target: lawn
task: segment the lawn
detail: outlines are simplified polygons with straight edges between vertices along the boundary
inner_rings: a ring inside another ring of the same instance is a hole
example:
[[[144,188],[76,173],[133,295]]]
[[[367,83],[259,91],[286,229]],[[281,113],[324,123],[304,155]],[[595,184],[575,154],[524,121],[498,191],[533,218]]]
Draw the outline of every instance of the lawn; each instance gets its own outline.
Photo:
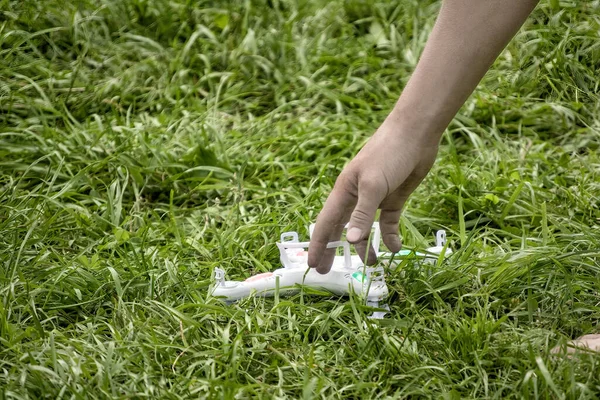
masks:
[[[543,0],[444,133],[437,163],[410,200],[401,219],[401,235],[407,248],[431,246],[436,229],[446,229],[454,255],[432,269],[409,261],[389,277],[391,315],[376,324],[365,324],[371,311],[357,299],[302,294],[280,299],[253,298],[228,306],[207,295],[214,267],[225,268],[229,278],[241,279],[280,267],[275,242],[282,232],[295,230],[306,240],[308,224],[314,221],[339,172],[386,117],[413,70],[437,15],[440,1],[324,0],[191,1],[187,0],[0,0],[0,398],[407,398],[597,398],[600,394],[599,358],[593,354],[553,355],[551,349],[581,335],[600,332],[600,1]]]

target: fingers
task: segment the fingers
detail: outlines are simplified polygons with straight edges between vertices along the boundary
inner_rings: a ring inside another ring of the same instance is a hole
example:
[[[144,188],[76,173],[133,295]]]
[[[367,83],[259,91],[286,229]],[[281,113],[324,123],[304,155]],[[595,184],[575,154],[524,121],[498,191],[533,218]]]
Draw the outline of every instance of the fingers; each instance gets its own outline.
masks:
[[[380,226],[383,241],[386,247],[392,252],[398,252],[401,248],[401,241],[398,234],[399,228],[399,223],[401,212],[406,201],[412,193],[418,186],[427,174],[433,163],[437,149],[433,149],[430,157],[425,159],[425,162],[420,163],[398,188],[381,203]]]
[[[329,239],[323,241],[319,240],[319,246],[323,246],[323,248],[320,252],[321,256],[318,263],[314,264],[317,271],[321,274],[325,274],[329,272],[333,263],[336,253],[337,248],[327,248],[327,244],[330,242],[338,241],[340,238],[345,225],[344,223],[333,226],[331,229]],[[311,238],[311,243],[309,249],[309,266],[313,267],[310,263],[310,247],[312,247],[313,241]]]
[[[379,221],[380,228],[383,241],[387,248],[392,252],[398,252],[401,248],[401,241],[399,235],[399,222],[401,211],[406,199],[402,194],[395,193],[387,197],[379,206],[381,210]],[[371,229],[372,221],[368,227],[367,237],[354,245],[363,262],[368,265],[374,265],[377,261],[377,256],[373,247],[373,243],[370,244],[367,256],[367,246],[369,243],[369,234]]]
[[[386,193],[385,192],[386,188],[382,188],[382,185],[374,184],[372,180],[363,180],[359,185],[359,194],[358,201],[354,210],[351,215],[346,235],[346,239],[354,245],[361,259],[368,265],[372,265],[376,263],[377,259],[373,246],[369,242],[369,238],[377,210]]]
[[[317,218],[314,231],[310,241],[308,259],[308,263],[309,267],[314,268],[321,274],[326,274],[330,269],[336,253],[336,249],[327,249],[327,243],[339,240],[345,225],[356,202],[356,197],[344,188],[346,176],[341,175],[333,190],[325,203],[321,212]]]
[[[339,240],[346,222],[350,218],[349,228],[345,238],[354,245],[361,259],[368,265],[376,264],[377,256],[372,245],[368,246],[368,240],[377,210],[381,201],[385,196],[386,185],[374,180],[362,179],[356,188],[356,176],[349,174],[341,174],[317,219],[309,247],[308,265],[312,268],[316,268],[317,272],[324,274],[329,272],[335,256],[335,249],[327,249],[328,242]]]
[[[368,239],[364,239],[354,245],[357,252],[360,257],[366,265],[372,265],[376,264],[377,260],[377,256],[373,247],[373,243],[370,243]],[[366,250],[368,245],[368,251]]]
[[[357,244],[363,240],[368,240],[378,207],[385,196],[385,189],[371,181],[363,180],[359,185],[359,192],[358,201],[351,215],[346,236],[347,240],[353,244]]]
[[[380,228],[383,242],[388,249],[393,253],[400,251],[402,245],[399,235],[399,222],[402,210],[406,201],[421,181],[423,178],[411,174],[401,186],[384,200],[381,205],[380,222]]]
[[[395,253],[401,250],[401,241],[399,235],[399,221],[401,213],[401,206],[390,209],[382,208],[380,215],[380,228],[383,242],[390,251]]]
[[[410,140],[406,141],[407,145],[400,148],[400,152],[395,151],[388,140],[398,136],[388,136],[384,130],[379,130],[339,176],[333,189],[317,219],[309,247],[308,265],[323,274],[329,272],[335,256],[335,249],[326,249],[329,242],[339,240],[345,224],[349,220],[346,240],[353,244],[364,263],[370,265],[376,262],[376,253],[368,241],[378,208],[382,209],[380,224],[384,244],[391,252],[398,252],[402,246],[398,233],[398,227],[401,210],[407,198],[427,174],[436,158],[437,146],[421,146]]]

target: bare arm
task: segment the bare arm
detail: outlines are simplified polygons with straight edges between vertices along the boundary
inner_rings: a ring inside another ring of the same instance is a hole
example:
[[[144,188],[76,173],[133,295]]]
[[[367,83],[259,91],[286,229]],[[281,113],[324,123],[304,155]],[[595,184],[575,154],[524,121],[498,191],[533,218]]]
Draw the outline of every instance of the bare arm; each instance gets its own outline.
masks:
[[[398,235],[398,226],[401,210],[408,197],[426,176],[435,160],[441,135],[497,57],[522,25],[537,4],[538,0],[444,0],[438,18],[415,70],[394,108],[381,126],[365,146],[341,173],[318,218],[309,249],[309,265],[322,273],[328,273],[335,253],[325,248],[328,242],[338,240],[345,224],[349,221],[348,241],[354,244],[361,256],[367,254],[367,239],[378,208],[381,208],[380,223],[384,244],[393,252],[399,251],[401,244]],[[374,261],[372,249],[368,261]]]
[[[410,128],[417,132],[425,130],[422,134],[430,135],[437,141],[454,116],[473,91],[497,57],[513,37],[537,4],[538,0],[447,0],[443,2],[440,13],[417,66],[411,78],[391,115],[397,119],[397,123],[412,121]]]

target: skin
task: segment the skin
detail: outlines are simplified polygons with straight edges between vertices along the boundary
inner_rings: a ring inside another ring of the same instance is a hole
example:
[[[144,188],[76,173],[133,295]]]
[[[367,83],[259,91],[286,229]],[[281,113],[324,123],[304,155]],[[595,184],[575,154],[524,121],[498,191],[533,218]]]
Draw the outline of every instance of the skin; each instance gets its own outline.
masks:
[[[370,265],[376,261],[375,254],[368,241],[377,210],[381,209],[380,222],[383,242],[391,252],[398,252],[401,247],[398,228],[401,211],[407,199],[425,177],[435,161],[441,136],[458,111],[477,86],[494,61],[520,28],[537,4],[538,0],[446,0],[442,5],[438,18],[415,70],[394,108],[376,132],[350,163],[341,172],[317,219],[315,229],[310,243],[308,261],[309,266],[324,274],[330,270],[336,251],[325,248],[328,242],[339,240],[345,225],[350,222],[346,237],[356,248],[361,257]]]

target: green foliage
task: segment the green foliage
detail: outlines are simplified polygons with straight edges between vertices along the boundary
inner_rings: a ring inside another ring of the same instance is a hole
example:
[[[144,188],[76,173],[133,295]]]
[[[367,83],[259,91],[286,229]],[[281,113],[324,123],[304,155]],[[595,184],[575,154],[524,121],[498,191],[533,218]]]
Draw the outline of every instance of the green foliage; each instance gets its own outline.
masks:
[[[282,231],[296,230],[306,238],[306,226],[313,221],[339,172],[388,113],[414,68],[434,22],[440,2],[353,0],[296,2],[291,0],[232,1],[146,0],[56,1],[0,0],[0,308],[0,394],[5,398],[230,397],[437,398],[597,398],[600,388],[595,356],[551,357],[548,350],[574,336],[597,332],[599,319],[600,167],[599,2],[542,2],[530,20],[504,52],[444,135],[438,163],[411,199],[402,218],[401,231],[406,246],[425,246],[435,229],[446,228],[455,253],[448,261],[431,269],[409,262],[390,278],[392,316],[377,327],[365,323],[370,312],[356,300],[301,295],[283,300],[250,299],[229,307],[207,297],[212,269],[221,266],[236,280],[279,266],[274,241]]]

